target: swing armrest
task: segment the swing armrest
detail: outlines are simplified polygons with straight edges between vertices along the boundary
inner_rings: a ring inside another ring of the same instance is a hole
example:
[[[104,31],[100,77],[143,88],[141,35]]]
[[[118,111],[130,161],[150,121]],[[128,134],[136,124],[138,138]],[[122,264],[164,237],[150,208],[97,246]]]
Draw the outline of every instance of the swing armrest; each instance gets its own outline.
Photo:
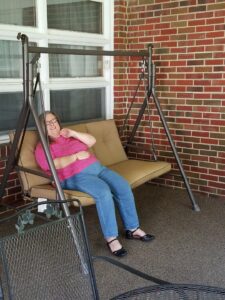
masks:
[[[53,178],[42,171],[38,168],[34,169],[30,169],[20,166],[19,167],[18,165],[14,168],[18,171],[26,172],[34,175],[40,176],[46,178],[52,179]]]

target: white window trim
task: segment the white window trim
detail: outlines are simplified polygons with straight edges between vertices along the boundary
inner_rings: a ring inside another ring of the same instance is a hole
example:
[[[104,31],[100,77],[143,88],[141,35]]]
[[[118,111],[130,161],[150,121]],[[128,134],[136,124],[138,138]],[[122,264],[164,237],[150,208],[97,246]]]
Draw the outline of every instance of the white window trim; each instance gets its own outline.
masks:
[[[0,144],[10,143],[9,142],[9,135],[7,134],[3,134],[1,135],[0,136]]]

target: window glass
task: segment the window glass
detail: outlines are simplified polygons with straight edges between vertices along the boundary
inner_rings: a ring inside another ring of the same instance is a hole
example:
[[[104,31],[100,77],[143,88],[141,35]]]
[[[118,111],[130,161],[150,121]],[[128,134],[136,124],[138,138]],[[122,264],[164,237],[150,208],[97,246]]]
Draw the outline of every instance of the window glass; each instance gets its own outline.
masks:
[[[103,60],[102,56],[84,55],[73,55],[53,54],[49,54],[49,61],[50,77],[95,77],[103,75]],[[97,50],[102,50],[102,48],[98,47],[73,46],[53,44],[50,44],[49,47],[57,48],[74,49]]]
[[[48,24],[48,28],[53,29],[75,31],[91,33],[95,33],[102,34],[102,3],[97,2],[88,0],[47,0],[47,8]]]
[[[0,78],[22,78],[22,51],[21,42],[19,41],[12,41],[0,40]]]
[[[35,27],[36,25],[36,15],[35,0],[21,0],[17,1],[13,0],[0,0],[0,24],[6,24],[15,25],[30,26]]]
[[[105,119],[105,88],[94,88],[92,89],[65,90],[59,91],[51,91],[50,96],[51,110],[58,114],[62,122],[67,123],[79,121],[83,120],[100,119]]]
[[[0,40],[0,78],[22,78],[23,76],[23,68],[22,63],[23,65],[22,56],[22,48],[21,41]],[[36,46],[36,43],[31,43],[30,41],[29,45],[32,46]],[[33,57],[33,54],[29,54],[30,58]]]
[[[1,111],[0,120],[0,132],[2,132],[7,131],[12,129],[16,129],[17,124],[18,120],[23,104],[24,99],[23,98],[23,93],[21,92],[9,93],[11,92],[7,92],[5,93],[0,93],[0,113]],[[34,106],[38,114],[43,110],[42,107],[41,102],[39,99],[39,93],[37,92],[34,99]],[[27,127],[33,127],[35,123],[32,115],[31,113],[29,119]]]
[[[101,51],[111,45],[112,39],[111,19],[113,14],[110,10],[113,6],[113,1],[91,0],[0,0],[0,126],[0,135],[11,129],[15,129],[23,104],[23,72],[22,45],[21,40],[15,39],[20,31],[28,36],[30,46],[35,46],[56,48],[77,49],[82,51],[89,50]],[[41,82],[43,79],[43,101],[36,100],[40,91],[39,86],[34,100],[37,106],[38,114],[43,110],[38,107],[43,102],[47,108],[52,108],[61,116],[64,122],[84,121],[94,119],[106,119],[106,104],[110,101],[111,93],[106,92],[105,86],[111,84],[111,66],[106,69],[104,65],[104,57],[96,55],[50,54],[41,54],[40,65]],[[34,72],[33,87],[35,87],[37,71],[35,63]],[[28,127],[34,127],[34,122],[32,115],[28,123]],[[36,54],[32,53],[28,55],[30,63]],[[106,20],[102,17],[108,15]]]

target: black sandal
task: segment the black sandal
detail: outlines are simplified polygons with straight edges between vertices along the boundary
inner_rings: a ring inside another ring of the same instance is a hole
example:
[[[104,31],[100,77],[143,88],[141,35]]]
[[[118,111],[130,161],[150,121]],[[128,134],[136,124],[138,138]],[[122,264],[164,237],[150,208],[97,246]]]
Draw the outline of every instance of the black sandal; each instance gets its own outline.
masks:
[[[133,231],[129,230],[126,231],[126,238],[129,239],[135,239],[140,240],[144,242],[149,242],[155,239],[155,236],[149,234],[145,234],[144,236],[135,235],[134,233],[141,227],[139,227],[134,230]]]
[[[107,245],[109,249],[112,254],[118,257],[122,257],[126,255],[127,253],[127,251],[122,247],[119,249],[115,251],[112,251],[110,247],[110,244],[114,241],[119,239],[116,238],[114,239],[109,242],[107,242]]]

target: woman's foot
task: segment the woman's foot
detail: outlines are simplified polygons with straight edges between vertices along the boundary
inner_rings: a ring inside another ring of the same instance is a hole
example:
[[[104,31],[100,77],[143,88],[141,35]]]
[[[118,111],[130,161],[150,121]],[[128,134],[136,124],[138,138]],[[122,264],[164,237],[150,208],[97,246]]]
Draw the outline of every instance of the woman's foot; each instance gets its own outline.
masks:
[[[127,253],[127,252],[122,246],[117,238],[110,238],[112,239],[107,239],[107,245],[111,253],[116,256],[119,257],[125,256]]]
[[[152,235],[148,234],[147,235],[144,231],[138,227],[139,228],[137,228],[133,230],[127,230],[126,233],[126,238],[129,239],[137,239],[142,241],[147,242],[154,240],[156,238]]]

